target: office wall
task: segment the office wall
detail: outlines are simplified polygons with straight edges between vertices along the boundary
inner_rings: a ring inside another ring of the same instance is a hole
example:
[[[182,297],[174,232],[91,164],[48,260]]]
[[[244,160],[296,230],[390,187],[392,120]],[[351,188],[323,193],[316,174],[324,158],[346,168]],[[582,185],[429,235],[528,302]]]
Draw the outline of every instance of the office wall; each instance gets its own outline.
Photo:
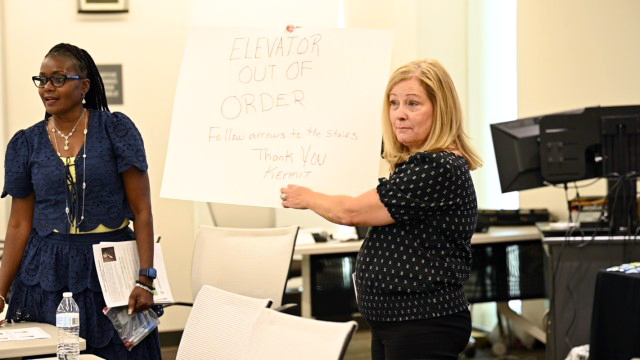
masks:
[[[631,0],[592,0],[588,1],[572,0],[563,1],[537,0],[535,1],[518,1],[518,70],[519,116],[522,117],[596,105],[615,105],[640,104],[640,45],[640,23],[637,18],[640,13],[640,2]],[[564,190],[551,188],[522,191],[520,195],[521,207],[525,208],[546,207],[562,219],[567,218]],[[607,192],[604,180],[588,188],[580,189],[580,195],[603,195]],[[570,191],[570,198],[575,195],[575,191]],[[591,182],[586,180],[582,185]]]
[[[435,58],[442,62],[451,74],[460,97],[468,133],[484,161],[485,165],[473,173],[480,208],[517,208],[517,194],[504,195],[500,193],[488,123],[509,120],[517,116],[516,105],[516,42],[515,35],[516,5],[511,1],[469,1],[465,0],[447,1],[435,0],[413,1],[352,1],[345,1],[347,27],[372,27],[393,29],[395,33],[392,63],[392,69],[416,58]],[[381,174],[386,175],[386,163],[381,165]]]
[[[412,60],[428,57],[438,59],[449,71],[458,89],[464,107],[466,103],[467,83],[467,38],[466,33],[467,25],[467,0],[446,1],[432,0],[401,0],[397,1],[381,0],[344,0],[346,27],[390,29],[394,31],[394,44],[390,71]]]

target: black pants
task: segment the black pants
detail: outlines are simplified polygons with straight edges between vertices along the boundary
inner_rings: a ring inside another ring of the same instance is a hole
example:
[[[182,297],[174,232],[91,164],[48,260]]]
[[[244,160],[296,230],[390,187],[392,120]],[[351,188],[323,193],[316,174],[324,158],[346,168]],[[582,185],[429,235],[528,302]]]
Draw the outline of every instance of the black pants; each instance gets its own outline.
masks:
[[[449,359],[458,359],[458,355],[463,351],[468,343],[471,333],[471,317],[468,309],[457,313],[440,317],[421,320],[390,322],[368,321],[372,334],[371,351],[373,360],[382,360]]]

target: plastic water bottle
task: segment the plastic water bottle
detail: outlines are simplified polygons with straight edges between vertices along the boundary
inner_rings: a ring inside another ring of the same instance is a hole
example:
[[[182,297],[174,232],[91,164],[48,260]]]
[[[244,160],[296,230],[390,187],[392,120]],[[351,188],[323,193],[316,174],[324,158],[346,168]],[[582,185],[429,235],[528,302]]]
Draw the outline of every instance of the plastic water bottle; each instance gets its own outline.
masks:
[[[79,329],[80,325],[79,318],[79,310],[78,306],[72,297],[72,292],[65,292],[56,312],[56,325],[58,334],[57,353],[57,360],[75,360],[79,358]]]

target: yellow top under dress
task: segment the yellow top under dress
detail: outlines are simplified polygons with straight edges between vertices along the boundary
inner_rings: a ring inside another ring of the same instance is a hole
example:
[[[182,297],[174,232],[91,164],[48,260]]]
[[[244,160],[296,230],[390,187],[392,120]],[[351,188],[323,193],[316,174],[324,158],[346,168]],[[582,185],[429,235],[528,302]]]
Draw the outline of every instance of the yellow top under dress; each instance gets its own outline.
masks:
[[[100,233],[105,233],[121,229],[128,226],[131,221],[126,217],[121,226],[115,229],[109,228],[101,224],[93,230],[87,232],[83,232],[79,231],[76,225],[77,219],[73,219],[74,223],[71,225],[69,233],[72,234]],[[60,156],[61,159],[65,165],[69,167],[70,173],[74,183],[76,181],[75,164],[75,157],[64,157]],[[72,182],[68,182],[68,186],[72,186]],[[53,232],[59,232],[56,228]]]

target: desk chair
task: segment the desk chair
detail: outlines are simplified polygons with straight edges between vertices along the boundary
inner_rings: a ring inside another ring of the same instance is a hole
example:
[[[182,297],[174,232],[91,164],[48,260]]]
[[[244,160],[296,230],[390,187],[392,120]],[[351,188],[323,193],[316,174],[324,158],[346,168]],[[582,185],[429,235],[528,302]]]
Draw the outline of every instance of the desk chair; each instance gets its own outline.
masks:
[[[293,226],[273,228],[230,228],[206,226],[201,226],[196,237],[191,274],[193,295],[195,296],[205,283],[227,291],[256,298],[268,298],[273,300],[273,307],[281,306],[298,230],[298,226]]]
[[[338,360],[343,358],[349,343],[357,328],[357,322],[351,321],[341,323],[317,320],[290,315],[270,309],[260,309],[259,314],[250,336],[244,359],[281,360],[296,360],[300,359],[311,360]]]
[[[227,359],[241,359],[244,353],[255,323],[261,310],[271,305],[271,299],[258,299],[232,293],[204,284],[196,297],[182,336],[176,356],[176,360],[186,359],[190,360]]]

